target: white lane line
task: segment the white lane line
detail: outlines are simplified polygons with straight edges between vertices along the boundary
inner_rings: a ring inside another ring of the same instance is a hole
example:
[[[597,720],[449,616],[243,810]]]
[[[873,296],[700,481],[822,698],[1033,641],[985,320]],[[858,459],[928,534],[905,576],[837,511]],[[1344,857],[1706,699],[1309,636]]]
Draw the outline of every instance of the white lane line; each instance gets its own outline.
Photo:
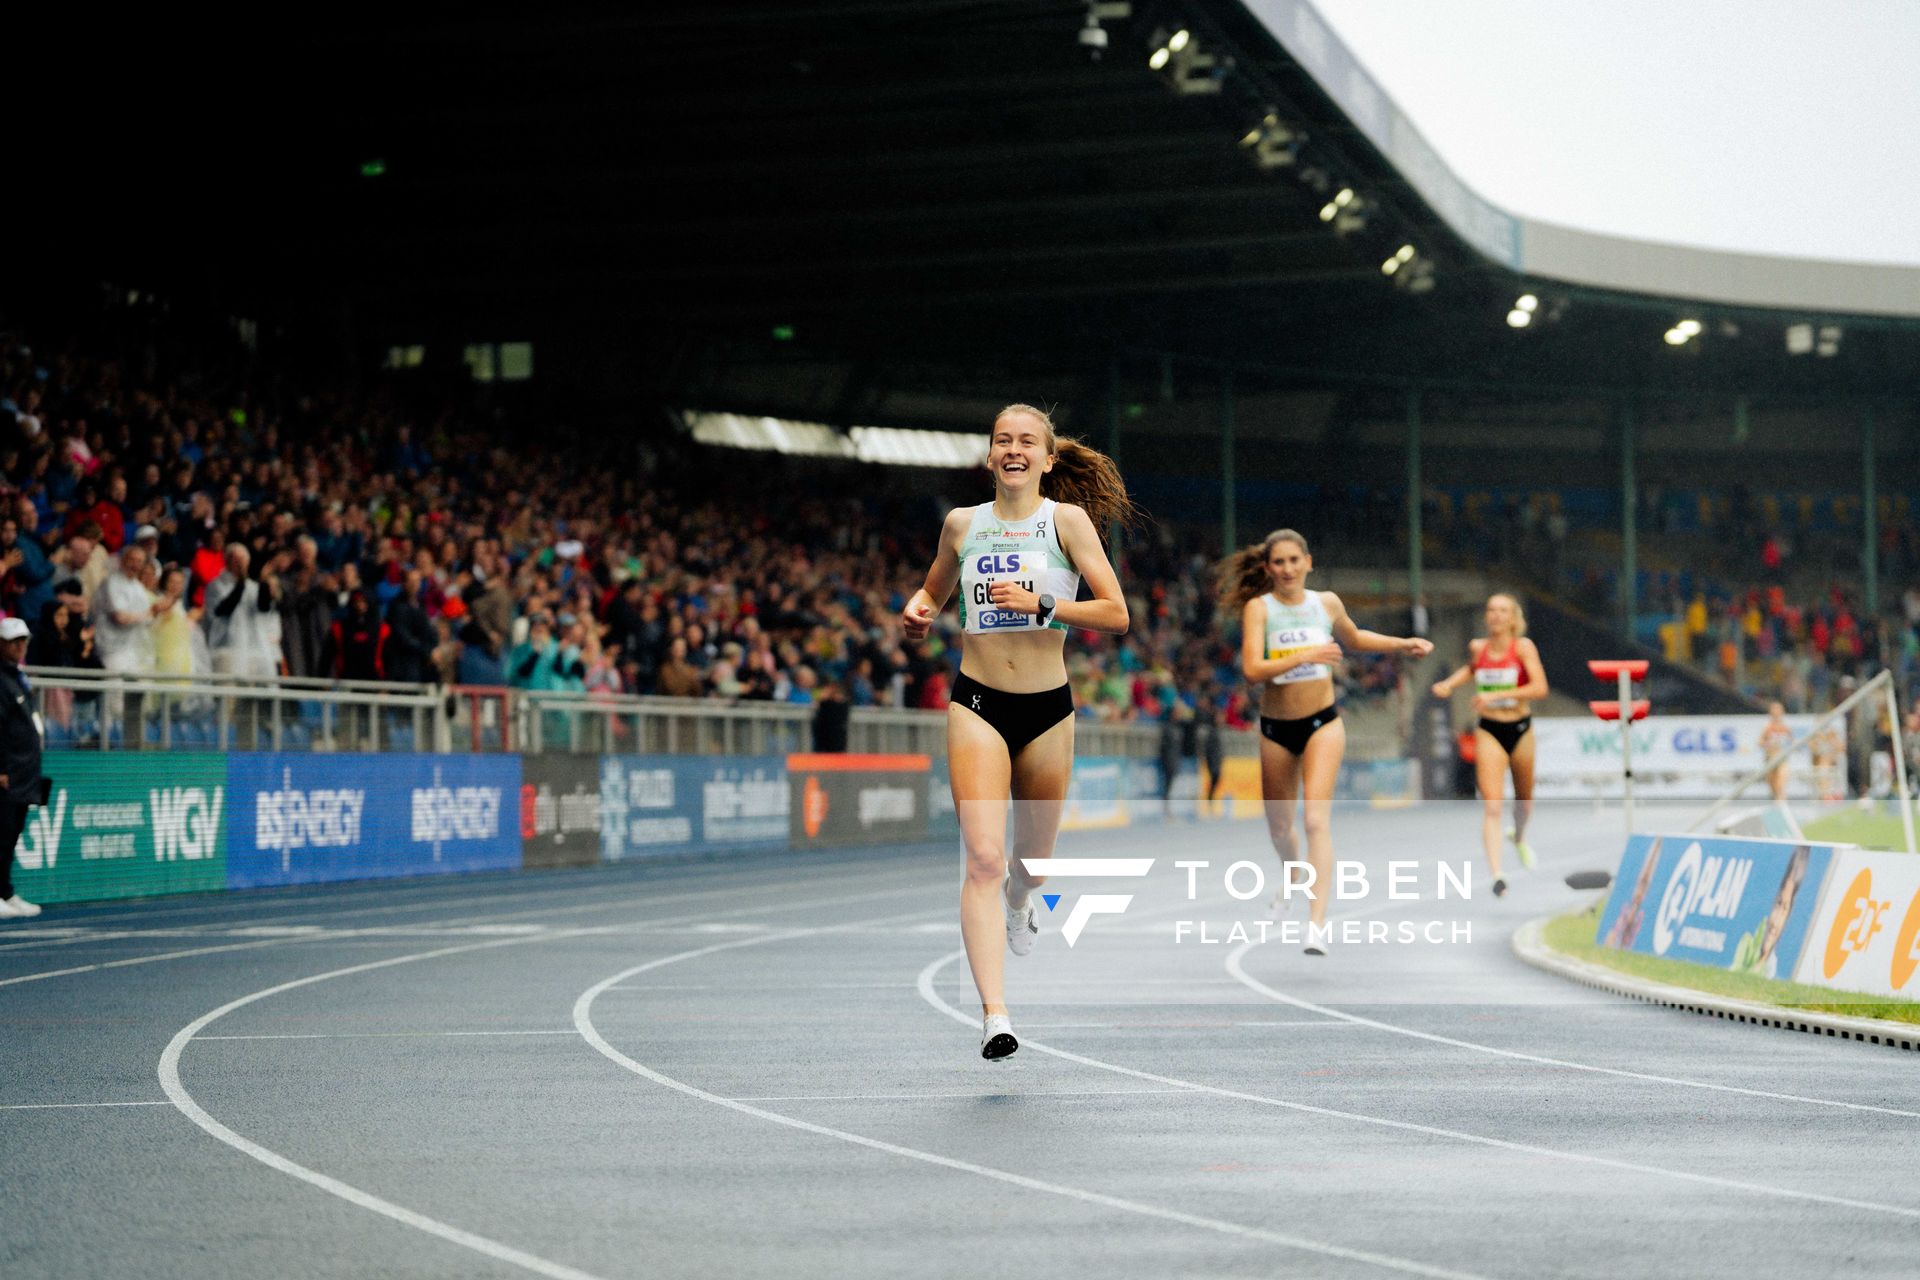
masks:
[[[1777,1187],[1766,1184],[1695,1173],[1619,1159],[1513,1141],[1429,1125],[1325,1107],[1229,1089],[1143,1071],[1026,1040],[1021,1045],[1060,1059],[1134,1078],[1234,1100],[1533,1155],[1685,1181],[1718,1188],[1864,1210],[1920,1220],[1920,1209]],[[944,1000],[933,987],[934,974],[966,954],[960,949],[932,961],[920,972],[918,985],[923,999],[936,1009],[971,1028],[976,1021]]]
[[[1159,1088],[1125,1089],[983,1091],[908,1093],[873,1093],[863,1094],[734,1096],[731,1101],[739,1102],[800,1101],[848,1101],[972,1099],[1017,1099],[1095,1096],[1139,1096],[1186,1092],[1182,1090]],[[578,1035],[576,1031],[568,1031],[568,1035]]]
[[[801,937],[826,931],[822,928],[742,939],[678,953],[624,970],[584,991],[574,1005],[574,1022],[582,1037],[610,1060],[637,1075],[684,1094],[771,1123],[893,1155],[979,1176],[1022,1188],[1186,1226],[1344,1260],[1366,1263],[1404,1273],[1446,1280],[1482,1280],[1474,1275],[1419,1263],[1414,1260],[1352,1248],[1194,1214],[1031,1177],[869,1137],[785,1115],[707,1091],[664,1074],[620,1052],[600,1035],[591,1018],[592,1005],[600,994],[624,980],[663,966],[736,948]]]
[[[74,1103],[0,1104],[0,1111],[38,1110],[43,1109],[75,1109],[167,1106],[172,1105],[167,1099],[148,1101],[117,1101]]]
[[[1418,1039],[1542,1066],[1730,1094],[1906,1118],[1920,1119],[1920,1112],[1896,1108],[1745,1087],[1597,1065],[1506,1049],[1418,1030],[1352,1014],[1283,993],[1246,973],[1242,958],[1255,944],[1248,942],[1228,954],[1224,963],[1228,972],[1246,987],[1272,1000],[1305,1011],[1357,1025]]]
[[[1338,1030],[1352,1029],[1350,1024],[1328,1019],[1292,1020],[1242,1020],[1226,1022],[1070,1022],[1036,1021],[1022,1019],[1021,1028],[1104,1030],[1201,1029],[1248,1028],[1288,1028],[1311,1027]]]
[[[210,1011],[180,1029],[165,1048],[158,1064],[159,1081],[172,1104],[205,1132],[268,1167],[301,1180],[357,1206],[484,1255],[557,1280],[600,1280],[590,1273],[552,1261],[427,1216],[295,1162],[233,1131],[201,1108],[181,1082],[179,1064],[184,1049],[206,1026],[235,1010],[260,1000],[315,983],[433,958],[543,940],[537,937],[510,937],[394,957],[320,973],[256,991]]]
[[[377,939],[384,935],[356,930],[343,930],[323,935],[299,934],[224,945],[166,952],[33,973],[0,979],[1,987],[97,971],[238,950],[306,943]],[[593,926],[546,933],[535,936],[555,940],[632,927],[642,931],[706,919],[851,902],[920,890],[923,884],[800,902],[747,907],[721,913],[705,912],[638,922],[636,926]],[[614,902],[587,904],[587,908],[646,907],[674,899],[670,897],[632,903]],[[545,909],[504,913],[501,917],[469,917],[440,923],[447,926],[536,913]],[[554,908],[550,914],[567,914],[576,908]],[[710,895],[692,894],[683,897]]]
[[[265,1034],[209,1035],[194,1037],[200,1041],[257,1041],[392,1038],[481,1037],[508,1036],[571,1036],[577,1033],[570,1029],[555,1030],[488,1030],[409,1032],[305,1033]]]
[[[156,1073],[171,1104],[203,1131],[257,1161],[365,1209],[482,1254],[558,1280],[601,1280],[592,1274],[538,1256],[419,1213],[293,1161],[228,1128],[200,1106],[181,1082],[180,1059],[186,1047],[203,1029],[230,1012],[287,991],[338,978],[446,956],[554,940],[596,931],[593,927],[487,940],[403,955],[331,970],[272,986],[238,998],[203,1015],[181,1028],[164,1048]],[[823,905],[927,890],[924,884],[907,888],[880,890],[858,895],[840,895],[810,905]],[[784,902],[725,914],[783,910],[810,904]],[[768,934],[742,941],[760,941]]]

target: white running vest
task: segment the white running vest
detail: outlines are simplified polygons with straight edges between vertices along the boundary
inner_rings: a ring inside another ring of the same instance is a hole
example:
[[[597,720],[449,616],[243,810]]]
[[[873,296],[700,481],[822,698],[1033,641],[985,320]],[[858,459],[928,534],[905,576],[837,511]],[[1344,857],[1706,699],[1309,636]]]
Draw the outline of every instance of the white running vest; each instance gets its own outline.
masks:
[[[1056,501],[1045,498],[1033,516],[1024,521],[1008,522],[995,515],[992,502],[977,506],[958,549],[959,565],[960,616],[964,631],[975,635],[1045,630],[1034,615],[993,607],[987,594],[993,581],[1012,581],[1037,594],[1051,594],[1058,603],[1075,600],[1081,579],[1063,549],[1055,522]],[[1066,626],[1056,621],[1050,627],[1064,631]]]
[[[1331,621],[1319,592],[1307,591],[1304,599],[1299,605],[1287,605],[1271,592],[1262,597],[1266,612],[1264,657],[1270,660],[1285,657],[1297,651],[1332,642]],[[1272,678],[1274,685],[1331,678],[1331,669],[1326,663],[1309,663],[1296,666]]]

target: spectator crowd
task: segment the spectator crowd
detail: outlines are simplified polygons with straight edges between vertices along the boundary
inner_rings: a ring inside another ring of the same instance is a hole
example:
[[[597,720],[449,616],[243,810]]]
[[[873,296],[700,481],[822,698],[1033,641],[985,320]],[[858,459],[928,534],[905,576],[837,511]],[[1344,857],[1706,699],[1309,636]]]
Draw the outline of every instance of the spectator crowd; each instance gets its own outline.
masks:
[[[631,443],[550,436],[530,449],[496,427],[445,409],[422,418],[381,397],[305,397],[269,406],[244,387],[204,377],[138,378],[131,361],[71,350],[38,352],[17,332],[0,332],[0,609],[33,627],[29,664],[182,677],[211,673],[808,703],[838,697],[856,705],[944,708],[962,640],[952,610],[924,643],[904,638],[897,613],[926,570],[944,502],[981,500],[982,476],[951,476],[951,494],[903,493],[880,472],[842,470],[675,444],[643,474]],[[1202,716],[1244,726],[1255,715],[1237,671],[1237,637],[1215,633],[1208,555],[1153,526],[1127,537],[1124,563],[1134,628],[1119,640],[1080,632],[1069,638],[1069,671],[1083,716],[1114,720]],[[1386,688],[1398,678],[1390,664],[1368,663],[1352,672],[1356,691]]]

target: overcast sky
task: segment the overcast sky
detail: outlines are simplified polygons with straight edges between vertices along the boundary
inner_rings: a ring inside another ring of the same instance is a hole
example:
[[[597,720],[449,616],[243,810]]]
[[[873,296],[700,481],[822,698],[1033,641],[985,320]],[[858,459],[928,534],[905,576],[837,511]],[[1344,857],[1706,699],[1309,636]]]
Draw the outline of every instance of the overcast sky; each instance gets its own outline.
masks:
[[[1497,205],[1524,217],[1604,233],[1717,249],[1920,266],[1920,0],[1312,0],[1319,11],[1463,181]]]

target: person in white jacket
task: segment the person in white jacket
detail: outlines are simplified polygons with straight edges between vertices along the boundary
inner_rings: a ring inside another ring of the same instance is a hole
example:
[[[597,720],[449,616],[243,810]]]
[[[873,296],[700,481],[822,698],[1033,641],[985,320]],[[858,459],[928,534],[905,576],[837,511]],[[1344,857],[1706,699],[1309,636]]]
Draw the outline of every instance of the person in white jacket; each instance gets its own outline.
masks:
[[[244,544],[230,544],[225,551],[226,570],[206,587],[202,620],[214,674],[267,680],[279,675],[279,620],[276,613],[279,581],[271,569],[258,581],[249,580],[250,552]],[[239,698],[235,700],[236,747],[257,747],[255,727],[262,706],[253,699]]]

